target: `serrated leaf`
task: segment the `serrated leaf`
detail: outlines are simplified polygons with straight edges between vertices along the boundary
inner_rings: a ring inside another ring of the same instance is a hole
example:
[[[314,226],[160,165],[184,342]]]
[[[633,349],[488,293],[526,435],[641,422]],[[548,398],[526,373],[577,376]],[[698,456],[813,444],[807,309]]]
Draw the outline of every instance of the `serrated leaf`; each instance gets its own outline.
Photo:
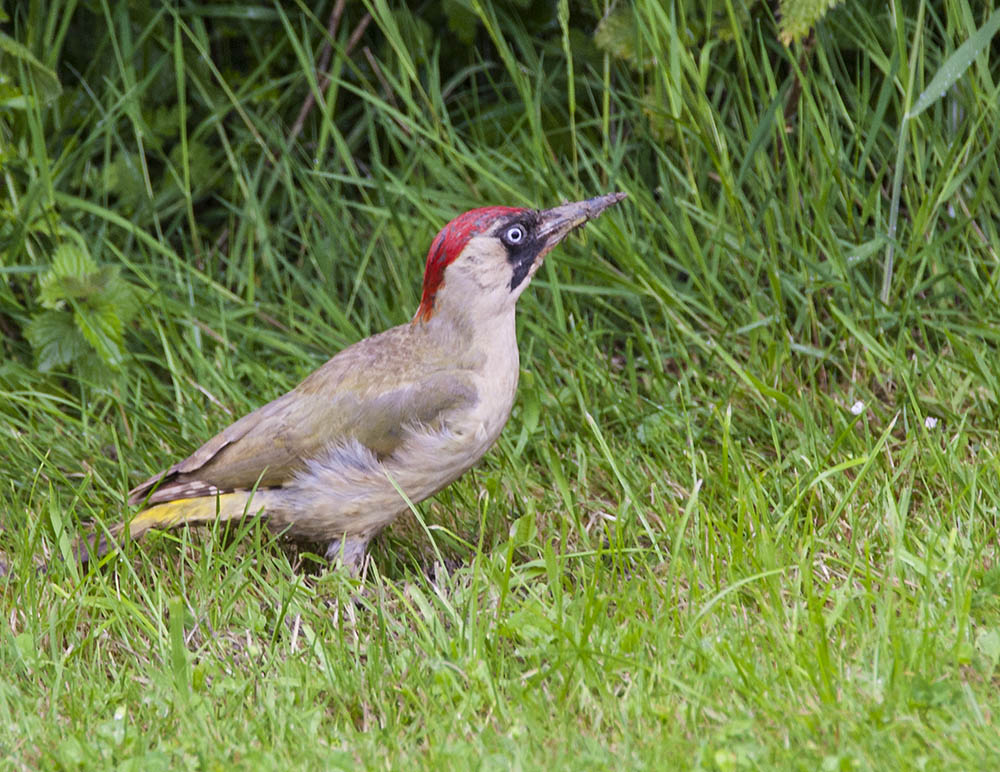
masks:
[[[134,286],[120,277],[117,267],[107,266],[109,274],[102,291],[101,298],[103,302],[116,310],[118,316],[123,324],[129,321],[137,312],[139,304],[138,294]]]
[[[115,308],[109,305],[103,304],[95,308],[76,307],[73,318],[79,330],[105,364],[116,369],[120,366],[124,358],[123,341],[123,324]]]
[[[22,65],[26,67],[32,77],[42,103],[47,103],[58,97],[61,92],[61,86],[55,72],[44,65],[22,44],[0,31],[0,55],[8,55],[19,61]],[[5,64],[5,71],[16,69],[9,64]],[[6,106],[15,106],[9,100]]]
[[[448,29],[454,33],[462,43],[469,45],[473,43],[479,26],[479,16],[460,0],[442,0],[442,10],[446,17]]]
[[[102,194],[109,193],[119,196],[120,206],[129,210],[134,210],[139,207],[146,198],[147,194],[140,165],[132,155],[125,153],[119,153],[110,164],[105,164],[102,189],[97,191]]]
[[[83,279],[97,270],[97,265],[84,246],[70,242],[64,242],[57,247],[53,253],[50,273],[61,277],[70,276]]]
[[[74,360],[73,365],[74,371],[82,381],[95,386],[105,385],[111,382],[113,375],[120,370],[109,366],[89,347],[87,352]]]
[[[637,429],[636,437],[641,444],[648,446],[660,446],[673,434],[673,430],[668,421],[665,413],[657,412],[648,415],[641,421]]]
[[[196,140],[190,140],[187,146],[187,162],[192,198],[198,199],[208,194],[216,174],[217,165],[212,151],[207,144]],[[179,188],[183,180],[183,149],[180,143],[174,146],[169,155],[169,159],[174,168],[176,176],[176,182]]]
[[[60,308],[65,301],[76,298],[84,298],[96,291],[95,287],[91,286],[92,277],[97,273],[97,266],[85,248],[73,242],[64,242],[57,247],[53,253],[51,266],[41,279],[39,297],[40,301],[45,308],[55,309]]]
[[[172,104],[157,106],[147,117],[148,123],[151,133],[161,140],[173,140],[179,135],[180,113],[177,103]]]
[[[994,669],[1000,661],[1000,631],[996,628],[986,630],[980,631],[976,638],[976,647],[982,655],[989,659]]]
[[[625,61],[634,68],[645,69],[645,65],[639,61],[637,53],[637,33],[634,12],[629,8],[619,6],[600,21],[594,33],[594,42],[598,48],[614,57]]]
[[[660,142],[672,142],[676,135],[676,120],[668,113],[669,105],[663,100],[656,97],[650,88],[643,96],[641,103],[643,114],[647,117],[651,134]]]
[[[32,318],[25,330],[25,335],[30,343],[35,354],[38,369],[44,372],[59,367],[67,365],[88,352],[89,346],[74,322],[72,313],[66,311],[45,311]]]
[[[803,39],[828,11],[838,4],[841,0],[782,0],[779,4],[780,14],[780,29],[779,38],[784,45],[789,47],[793,42]]]

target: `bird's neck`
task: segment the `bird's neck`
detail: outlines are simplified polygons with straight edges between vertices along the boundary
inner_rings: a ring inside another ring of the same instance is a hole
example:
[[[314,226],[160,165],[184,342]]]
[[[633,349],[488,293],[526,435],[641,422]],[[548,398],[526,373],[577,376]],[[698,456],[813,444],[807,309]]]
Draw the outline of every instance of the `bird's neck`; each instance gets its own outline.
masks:
[[[437,339],[442,346],[451,347],[455,352],[456,357],[469,356],[469,368],[498,373],[513,373],[514,381],[511,388],[515,387],[519,364],[519,356],[516,338],[515,309],[513,302],[492,308],[480,306],[471,308],[449,302],[446,296],[435,303],[434,313],[425,321],[414,321],[415,324],[424,325],[428,334]]]
[[[507,312],[484,317],[473,314],[446,314],[447,306],[442,306],[435,315],[425,321],[415,321],[432,340],[435,349],[446,352],[450,360],[449,365],[463,370],[475,386],[477,397],[475,404],[466,409],[464,419],[481,443],[481,452],[493,444],[508,419],[514,401],[519,378],[520,366],[513,303]]]

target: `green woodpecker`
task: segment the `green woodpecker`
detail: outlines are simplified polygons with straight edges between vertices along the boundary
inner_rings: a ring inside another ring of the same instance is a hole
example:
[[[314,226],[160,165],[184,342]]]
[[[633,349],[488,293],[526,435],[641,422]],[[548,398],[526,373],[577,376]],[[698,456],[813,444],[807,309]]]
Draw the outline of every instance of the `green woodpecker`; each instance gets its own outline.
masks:
[[[515,332],[515,304],[546,256],[569,232],[625,197],[621,192],[540,211],[499,206],[475,209],[455,218],[435,236],[427,256],[421,302],[412,321],[360,341],[341,351],[293,390],[235,422],[189,456],[130,491],[130,503],[147,507],[120,528],[139,538],[146,530],[262,515],[270,527],[298,540],[329,544],[326,556],[359,570],[371,539],[409,508],[399,490],[414,504],[434,495],[472,467],[496,441],[511,412],[520,370]]]

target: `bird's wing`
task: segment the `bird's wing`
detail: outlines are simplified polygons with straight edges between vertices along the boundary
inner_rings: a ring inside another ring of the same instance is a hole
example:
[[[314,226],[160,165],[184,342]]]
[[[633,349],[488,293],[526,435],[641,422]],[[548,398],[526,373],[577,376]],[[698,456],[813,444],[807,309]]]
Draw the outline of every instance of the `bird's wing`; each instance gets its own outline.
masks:
[[[254,411],[222,431],[187,458],[135,488],[130,494],[130,503],[154,503],[245,488],[282,485],[311,458],[328,446],[354,438],[381,458],[394,452],[409,425],[439,426],[446,410],[476,402],[477,390],[467,371],[453,368],[441,368],[427,372],[426,366],[413,373],[407,373],[402,358],[392,356],[392,347],[373,358],[356,344],[337,355],[292,391]]]

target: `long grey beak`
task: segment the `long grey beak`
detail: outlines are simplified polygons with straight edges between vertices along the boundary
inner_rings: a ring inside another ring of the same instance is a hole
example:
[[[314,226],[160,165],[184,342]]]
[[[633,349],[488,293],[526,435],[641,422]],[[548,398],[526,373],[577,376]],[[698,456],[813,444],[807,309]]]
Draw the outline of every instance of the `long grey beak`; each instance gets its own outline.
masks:
[[[539,237],[546,242],[539,256],[543,256],[562,240],[570,232],[577,227],[597,217],[607,208],[625,198],[627,194],[623,192],[617,192],[582,201],[566,204],[539,212],[540,220]]]

